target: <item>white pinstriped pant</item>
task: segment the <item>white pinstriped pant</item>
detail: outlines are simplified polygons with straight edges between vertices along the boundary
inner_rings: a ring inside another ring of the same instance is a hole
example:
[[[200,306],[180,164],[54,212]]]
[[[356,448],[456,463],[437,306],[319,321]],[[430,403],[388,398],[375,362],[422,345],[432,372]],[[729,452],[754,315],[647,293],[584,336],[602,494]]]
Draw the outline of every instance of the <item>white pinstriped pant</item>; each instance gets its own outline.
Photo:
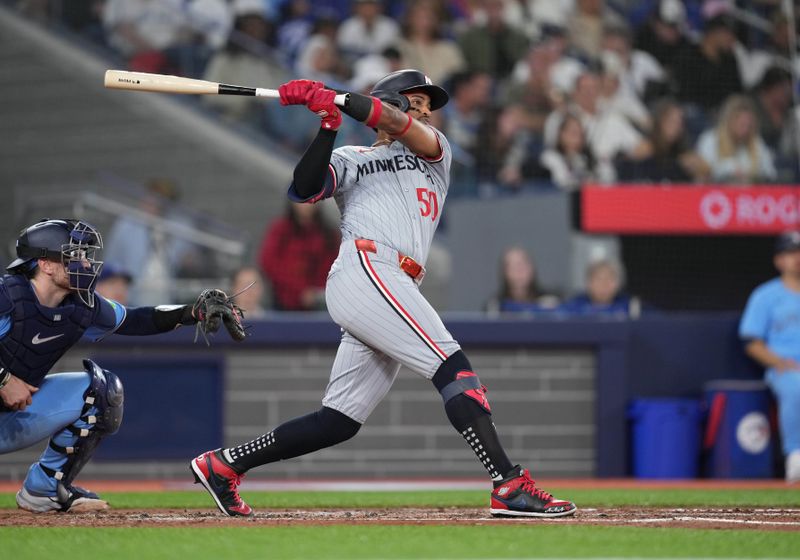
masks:
[[[461,347],[447,330],[436,312],[423,296],[412,278],[399,268],[397,251],[376,242],[377,253],[357,251],[353,240],[343,242],[338,259],[333,266],[326,285],[326,302],[331,317],[344,331],[331,372],[330,380],[323,399],[323,405],[336,410],[363,424],[387,393],[402,365],[430,380],[442,363]]]

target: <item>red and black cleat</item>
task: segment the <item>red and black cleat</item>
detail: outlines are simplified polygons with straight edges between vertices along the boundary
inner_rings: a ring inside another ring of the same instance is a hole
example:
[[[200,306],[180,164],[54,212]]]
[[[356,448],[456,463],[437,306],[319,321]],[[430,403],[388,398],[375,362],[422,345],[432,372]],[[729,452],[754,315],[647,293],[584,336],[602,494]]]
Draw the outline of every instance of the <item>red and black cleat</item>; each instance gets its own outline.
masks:
[[[491,495],[490,513],[494,516],[560,517],[573,515],[577,510],[575,504],[568,501],[556,499],[552,495],[537,487],[531,478],[528,470],[516,466],[510,475],[496,483]]]
[[[244,475],[238,473],[222,458],[221,449],[204,453],[191,461],[191,469],[194,475],[196,483],[201,483],[212,497],[220,510],[228,516],[253,516],[253,509],[240,498],[238,488]]]

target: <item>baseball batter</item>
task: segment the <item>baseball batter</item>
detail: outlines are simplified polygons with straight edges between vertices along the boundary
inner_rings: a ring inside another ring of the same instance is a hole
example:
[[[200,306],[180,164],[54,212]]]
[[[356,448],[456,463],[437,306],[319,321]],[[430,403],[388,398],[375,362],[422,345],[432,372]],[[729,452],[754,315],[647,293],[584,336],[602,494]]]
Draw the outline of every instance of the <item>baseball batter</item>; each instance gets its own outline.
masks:
[[[469,444],[494,481],[490,512],[495,515],[554,517],[572,515],[577,510],[572,502],[556,499],[536,486],[527,470],[509,461],[496,433],[486,392],[463,352],[419,290],[428,254],[448,191],[451,150],[445,135],[428,124],[431,113],[447,103],[449,95],[417,70],[401,70],[379,80],[370,96],[348,93],[346,106],[340,109],[332,102],[336,93],[318,82],[297,79],[279,87],[282,105],[304,105],[322,118],[320,131],[296,166],[289,196],[294,201],[312,203],[333,196],[341,212],[342,246],[328,277],[325,297],[330,315],[344,331],[320,410],[281,424],[272,431],[242,445],[206,452],[190,462],[196,481],[202,483],[226,515],[252,515],[252,509],[240,498],[237,488],[245,472],[257,466],[292,458],[343,442],[354,436],[389,390],[402,364],[429,381],[441,395],[448,418]],[[377,139],[371,147],[348,146],[332,150],[343,113],[377,130]]]

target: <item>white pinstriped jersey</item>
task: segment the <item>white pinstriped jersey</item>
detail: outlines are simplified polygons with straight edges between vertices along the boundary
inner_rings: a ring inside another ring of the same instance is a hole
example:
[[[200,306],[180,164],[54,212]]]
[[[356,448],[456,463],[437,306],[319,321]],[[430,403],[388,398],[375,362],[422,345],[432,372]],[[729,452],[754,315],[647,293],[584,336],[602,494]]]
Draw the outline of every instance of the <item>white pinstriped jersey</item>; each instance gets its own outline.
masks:
[[[376,147],[344,146],[333,151],[330,165],[336,184],[332,194],[341,212],[341,228],[343,241],[361,238],[373,240],[408,255],[424,266],[448,191],[450,178],[451,149],[444,135],[433,127],[441,148],[441,156],[435,159],[428,159],[415,154],[398,141]]]

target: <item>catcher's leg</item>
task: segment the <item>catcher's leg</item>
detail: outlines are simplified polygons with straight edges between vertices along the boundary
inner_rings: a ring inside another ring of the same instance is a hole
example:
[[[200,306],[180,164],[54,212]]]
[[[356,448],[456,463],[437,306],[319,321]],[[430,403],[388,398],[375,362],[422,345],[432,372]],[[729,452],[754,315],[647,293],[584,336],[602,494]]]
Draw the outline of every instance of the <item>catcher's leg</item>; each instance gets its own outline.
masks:
[[[122,386],[118,378],[112,373],[101,369],[89,360],[85,360],[86,372],[53,375],[47,378],[37,396],[41,395],[47,386],[46,398],[42,403],[40,417],[47,423],[52,412],[62,408],[57,403],[71,403],[70,418],[50,425],[52,436],[47,447],[38,461],[31,466],[22,488],[17,495],[17,502],[20,508],[39,513],[56,510],[61,511],[90,511],[107,508],[107,503],[91,492],[72,485],[73,480],[88,461],[102,438],[116,432],[121,422],[123,395]]]

